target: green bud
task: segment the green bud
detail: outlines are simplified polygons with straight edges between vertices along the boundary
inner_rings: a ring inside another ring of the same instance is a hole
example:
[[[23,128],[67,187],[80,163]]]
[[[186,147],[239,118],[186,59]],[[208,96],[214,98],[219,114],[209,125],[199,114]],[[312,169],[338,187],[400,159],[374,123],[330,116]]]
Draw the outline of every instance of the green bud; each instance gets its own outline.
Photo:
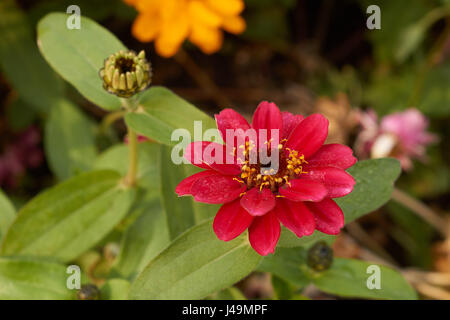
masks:
[[[139,86],[143,81],[144,79],[144,74],[142,68],[138,65],[136,68],[135,75],[136,73],[137,82]]]
[[[132,89],[134,86],[134,79],[131,73],[132,72],[128,72],[126,73],[127,87],[128,89]]]
[[[332,264],[333,260],[333,249],[327,245],[326,241],[319,241],[311,247],[308,251],[307,259],[307,263],[309,267],[316,271],[323,271],[329,269]]]
[[[100,297],[100,292],[98,288],[93,284],[85,284],[87,285],[82,285],[80,289],[77,294],[77,299],[80,300],[98,300]]]
[[[119,89],[124,91],[127,90],[127,87],[125,74],[122,73],[120,76],[120,78]]]
[[[120,78],[120,73],[118,69],[115,69],[113,75],[113,77],[111,85],[113,90],[117,90],[119,88]]]
[[[124,98],[128,98],[141,91],[145,90],[151,83],[152,72],[150,62],[146,60],[144,51],[142,50],[138,55],[133,51],[126,52],[122,50],[111,55],[106,59],[105,59],[103,68],[98,72],[103,81],[103,86],[108,92]]]

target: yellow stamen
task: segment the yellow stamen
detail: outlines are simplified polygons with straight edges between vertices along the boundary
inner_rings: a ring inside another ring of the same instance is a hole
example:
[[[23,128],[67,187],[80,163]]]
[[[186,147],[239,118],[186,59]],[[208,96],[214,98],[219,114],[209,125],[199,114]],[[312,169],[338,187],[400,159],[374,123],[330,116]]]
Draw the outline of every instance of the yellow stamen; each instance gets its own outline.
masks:
[[[245,182],[244,181],[237,178],[233,178],[233,180],[237,181],[244,184]]]

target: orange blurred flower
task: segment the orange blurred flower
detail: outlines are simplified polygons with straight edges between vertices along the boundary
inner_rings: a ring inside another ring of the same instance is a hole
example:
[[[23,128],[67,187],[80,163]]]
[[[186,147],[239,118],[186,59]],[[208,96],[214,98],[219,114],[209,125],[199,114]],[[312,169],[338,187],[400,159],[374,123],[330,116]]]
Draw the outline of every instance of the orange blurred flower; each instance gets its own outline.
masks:
[[[242,33],[245,29],[246,25],[244,20],[240,15],[244,8],[244,0],[238,0],[124,0],[126,3],[135,7],[139,13],[132,27],[132,33],[139,41],[144,42],[155,41],[155,46],[159,55],[166,57],[171,57],[176,53],[185,39],[189,39],[194,44],[198,46],[204,53],[209,54],[216,52],[222,47],[223,37],[222,29],[231,33],[236,34]]]

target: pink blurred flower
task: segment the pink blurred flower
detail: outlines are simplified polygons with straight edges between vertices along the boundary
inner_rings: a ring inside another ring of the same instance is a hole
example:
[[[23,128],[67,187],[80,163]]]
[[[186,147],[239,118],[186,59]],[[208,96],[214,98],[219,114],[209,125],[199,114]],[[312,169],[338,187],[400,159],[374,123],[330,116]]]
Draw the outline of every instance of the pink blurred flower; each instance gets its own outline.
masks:
[[[359,121],[362,129],[358,136],[355,148],[360,157],[372,158],[391,157],[397,158],[401,163],[403,169],[408,170],[412,168],[412,159],[426,160],[425,154],[427,145],[438,140],[436,135],[427,132],[428,124],[428,120],[421,112],[414,108],[410,108],[402,112],[397,112],[383,117],[379,124],[377,114],[372,110],[359,113]]]
[[[15,137],[12,143],[6,146],[3,153],[0,156],[0,186],[15,187],[19,178],[24,174],[27,168],[34,168],[39,166],[44,161],[43,153],[39,145],[41,140],[41,135],[36,127],[30,127]]]
[[[150,140],[146,137],[141,135],[137,135],[137,142],[140,143],[145,142]],[[124,143],[127,144],[129,143],[128,135],[125,135],[124,138]]]

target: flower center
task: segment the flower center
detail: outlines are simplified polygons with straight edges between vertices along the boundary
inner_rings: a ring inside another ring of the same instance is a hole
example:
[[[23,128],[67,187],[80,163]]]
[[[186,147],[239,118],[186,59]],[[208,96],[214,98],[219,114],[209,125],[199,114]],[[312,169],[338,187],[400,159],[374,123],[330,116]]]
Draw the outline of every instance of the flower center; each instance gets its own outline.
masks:
[[[305,173],[302,168],[303,163],[307,163],[303,155],[299,155],[298,151],[284,147],[285,139],[278,146],[279,159],[278,171],[272,168],[271,163],[265,164],[261,163],[259,154],[256,154],[256,163],[252,162],[251,151],[256,148],[252,142],[248,142],[238,147],[243,150],[243,158],[240,177],[249,189],[253,187],[257,187],[261,190],[264,188],[270,188],[272,192],[277,192],[279,188],[286,184],[289,184],[290,179],[295,179],[303,173]],[[267,143],[270,157],[270,142]]]
[[[119,70],[121,74],[125,74],[128,72],[134,72],[136,68],[136,64],[134,60],[132,58],[120,57],[116,60],[115,65],[115,67]]]

